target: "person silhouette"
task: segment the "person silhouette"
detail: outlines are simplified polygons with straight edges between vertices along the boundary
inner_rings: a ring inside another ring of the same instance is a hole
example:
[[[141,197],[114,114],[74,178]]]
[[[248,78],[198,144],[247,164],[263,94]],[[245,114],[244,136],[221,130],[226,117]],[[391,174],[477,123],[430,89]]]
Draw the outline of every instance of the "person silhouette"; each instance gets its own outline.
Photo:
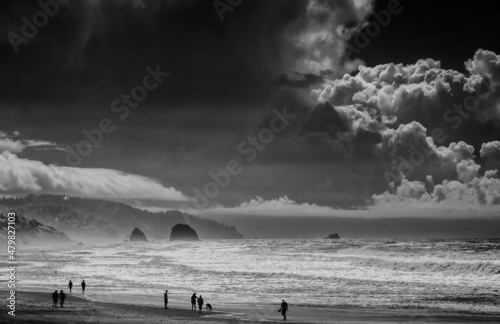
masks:
[[[58,297],[58,293],[56,289],[55,291],[52,295],[53,301],[53,308],[57,308]]]
[[[282,312],[281,313],[283,316],[284,317],[283,320],[286,320],[286,313],[288,309],[288,305],[284,300],[283,298],[281,305],[281,306],[278,312]]]
[[[69,291],[70,289],[70,293],[71,293],[73,285],[72,281],[70,280],[68,285]]]
[[[61,308],[63,308],[63,306],[65,299],[66,298],[64,293],[63,290],[60,290],[59,296],[59,300]]]
[[[198,298],[197,302],[198,302],[199,309],[199,313],[201,313],[203,304],[203,299],[201,295]]]
[[[86,284],[84,280],[83,280],[81,284],[82,290],[82,294],[84,294],[86,286]]]
[[[191,297],[192,310],[196,310],[196,301],[197,297],[195,292]]]
[[[164,294],[164,308],[167,309],[168,309],[168,290],[166,290]]]

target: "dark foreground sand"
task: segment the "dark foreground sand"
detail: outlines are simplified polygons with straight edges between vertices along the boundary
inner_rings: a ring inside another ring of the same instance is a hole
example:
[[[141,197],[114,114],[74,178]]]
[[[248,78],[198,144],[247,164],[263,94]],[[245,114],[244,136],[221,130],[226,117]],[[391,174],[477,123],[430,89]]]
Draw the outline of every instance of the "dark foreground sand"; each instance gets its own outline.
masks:
[[[52,308],[51,293],[43,292],[17,291],[16,317],[7,315],[8,308],[4,306],[0,316],[0,323],[66,323],[70,324],[91,323],[166,323],[170,324],[191,323],[219,324],[226,323],[283,323],[279,314],[271,305],[269,310],[257,312],[255,308],[234,306],[221,307],[223,311],[198,313],[189,309],[189,305],[183,306],[174,305],[167,310],[163,309],[160,300],[158,305],[136,305],[95,301],[84,298],[80,295],[66,293],[67,297],[64,308]],[[300,323],[425,323],[500,323],[500,317],[493,316],[439,312],[430,313],[424,310],[388,310],[366,309],[317,309],[296,307],[289,312],[287,322]],[[2,295],[7,293],[3,290]]]

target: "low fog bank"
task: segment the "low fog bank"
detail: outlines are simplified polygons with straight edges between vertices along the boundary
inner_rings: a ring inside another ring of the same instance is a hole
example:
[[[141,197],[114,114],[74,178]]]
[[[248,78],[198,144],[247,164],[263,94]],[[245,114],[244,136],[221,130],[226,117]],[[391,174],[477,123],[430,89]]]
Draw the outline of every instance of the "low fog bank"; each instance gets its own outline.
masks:
[[[496,238],[500,237],[500,219],[489,218],[463,219],[465,218],[450,219],[413,218],[409,217],[401,218],[375,218],[371,219],[363,218],[305,217],[286,217],[251,215],[211,215],[205,217],[236,227],[247,238],[322,238],[332,233],[338,233],[341,238]]]

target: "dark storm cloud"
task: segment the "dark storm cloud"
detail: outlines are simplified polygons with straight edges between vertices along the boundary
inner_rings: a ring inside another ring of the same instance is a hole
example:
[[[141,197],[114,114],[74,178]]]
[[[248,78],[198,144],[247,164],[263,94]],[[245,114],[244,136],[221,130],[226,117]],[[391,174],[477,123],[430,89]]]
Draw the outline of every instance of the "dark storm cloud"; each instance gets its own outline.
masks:
[[[133,143],[133,138],[141,137],[143,128],[153,132],[167,131],[169,135],[187,142],[160,145],[171,153],[181,146],[204,146],[206,141],[220,139],[203,132],[223,128],[231,132],[243,128],[254,110],[262,110],[284,85],[280,83],[280,75],[304,75],[306,80],[321,80],[322,69],[339,74],[351,68],[354,63],[342,61],[343,40],[336,31],[343,28],[343,24],[361,22],[370,10],[370,1],[254,1],[243,3],[221,23],[210,1],[131,1],[73,1],[59,7],[59,12],[26,44],[20,44],[19,53],[15,54],[7,36],[0,39],[0,67],[2,74],[0,81],[0,104],[9,117],[0,121],[1,130],[20,130],[28,136],[38,136],[61,144],[75,146],[81,139],[81,130],[96,127],[100,119],[106,117],[116,119],[117,115],[110,111],[110,104],[122,94],[126,94],[142,80],[146,67],[159,65],[162,71],[171,72],[165,82],[131,113],[132,118],[116,125],[119,129],[112,136],[104,139],[104,145]],[[23,16],[30,20],[41,7],[34,1],[6,2],[0,18],[0,34],[6,36],[11,32],[22,34]],[[144,136],[136,149],[140,151],[145,142],[159,144],[156,137]],[[172,128],[180,129],[176,134],[172,134]]]
[[[260,102],[273,91],[272,82],[281,75],[301,69],[300,73],[317,72],[324,68],[339,67],[334,55],[340,56],[342,40],[328,34],[328,28],[341,26],[345,21],[360,22],[366,9],[360,10],[350,1],[253,1],[242,4],[221,24],[210,1],[73,1],[61,7],[59,13],[49,21],[29,43],[21,45],[19,53],[15,55],[7,38],[3,36],[1,47],[3,77],[1,82],[2,96],[18,103],[48,100],[52,103],[61,102],[103,104],[109,101],[109,96],[121,92],[130,87],[147,64],[158,64],[173,75],[168,86],[149,100],[150,106],[161,105],[163,110],[170,105],[193,103],[228,105],[242,99]],[[30,18],[41,8],[35,2],[22,1],[8,5],[1,18],[1,34],[6,35],[12,31],[20,34],[23,16]],[[309,52],[319,46],[323,47],[320,56],[314,58]]]

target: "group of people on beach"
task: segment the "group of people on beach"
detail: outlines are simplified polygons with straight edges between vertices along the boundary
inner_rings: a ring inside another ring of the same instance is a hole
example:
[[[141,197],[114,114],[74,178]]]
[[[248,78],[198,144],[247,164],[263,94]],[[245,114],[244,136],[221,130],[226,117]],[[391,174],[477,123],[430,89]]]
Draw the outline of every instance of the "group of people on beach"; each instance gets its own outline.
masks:
[[[204,303],[204,301],[201,295],[197,297],[195,292],[191,297],[191,302],[192,310],[197,310],[196,305],[197,302],[198,306],[199,314],[200,312],[201,314]],[[286,320],[286,314],[288,310],[288,306],[287,302],[283,299],[279,309],[278,312],[279,312],[283,315],[283,320]],[[165,308],[167,308],[168,298],[168,291],[167,289],[164,295],[165,304]],[[212,306],[208,303],[207,302],[206,307],[206,308],[211,311],[212,310]]]
[[[197,310],[196,304],[198,304],[199,313],[201,314],[204,303],[204,301],[201,295],[198,297],[195,292],[191,297],[191,302],[192,310]],[[62,289],[59,294],[56,289],[52,295],[53,299],[53,308],[57,308],[58,300],[62,309],[66,296]],[[288,304],[283,299],[279,311],[283,316],[283,320],[286,320],[286,313],[288,310]],[[168,290],[165,290],[164,297],[164,308],[168,310]],[[85,280],[82,280],[81,284],[82,290],[82,294],[84,294],[86,286]],[[73,284],[70,279],[68,286],[70,293],[72,292]],[[212,306],[208,303],[206,305],[207,310],[212,310]]]
[[[63,308],[64,302],[66,298],[66,296],[62,289],[58,294],[58,291],[56,289],[55,291],[52,295],[53,301],[53,308],[57,308],[57,304],[59,300],[60,307]],[[82,290],[83,295],[85,292],[86,284],[84,279],[81,284]],[[70,280],[68,284],[68,287],[70,291],[71,294],[72,292],[73,284],[71,280]]]
[[[198,297],[197,298],[196,293],[193,293],[192,297],[191,295],[191,300],[192,310],[197,310],[196,307],[196,302],[198,305],[199,309],[199,313],[201,313],[204,303],[204,301],[201,295]],[[166,290],[164,294],[164,308],[167,309],[168,309],[168,290]],[[205,307],[209,310],[213,310],[212,309],[211,305],[207,303]]]
[[[198,305],[199,309],[199,313],[201,313],[204,303],[204,301],[201,295],[198,297],[197,298],[196,293],[193,293],[192,297],[191,295],[191,300],[192,310],[195,310],[196,312],[196,302]],[[212,309],[211,305],[207,303],[206,307],[208,308],[206,309],[212,310]]]

